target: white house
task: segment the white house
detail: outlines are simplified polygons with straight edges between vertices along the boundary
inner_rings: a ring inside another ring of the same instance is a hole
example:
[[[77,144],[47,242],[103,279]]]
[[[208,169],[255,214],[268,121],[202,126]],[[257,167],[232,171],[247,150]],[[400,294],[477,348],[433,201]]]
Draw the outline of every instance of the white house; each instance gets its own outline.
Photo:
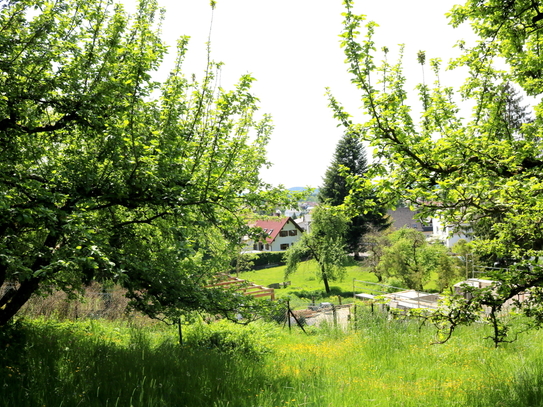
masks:
[[[472,239],[470,235],[471,229],[466,225],[456,226],[444,224],[442,220],[438,218],[432,218],[433,231],[432,238],[442,241],[447,248],[451,248],[461,239],[470,242]]]
[[[263,238],[256,241],[245,237],[245,246],[243,251],[282,251],[286,250],[292,245],[300,239],[303,232],[303,230],[291,217],[285,217],[283,218],[276,218],[264,220],[259,220],[250,225],[253,227],[261,228],[263,232]]]

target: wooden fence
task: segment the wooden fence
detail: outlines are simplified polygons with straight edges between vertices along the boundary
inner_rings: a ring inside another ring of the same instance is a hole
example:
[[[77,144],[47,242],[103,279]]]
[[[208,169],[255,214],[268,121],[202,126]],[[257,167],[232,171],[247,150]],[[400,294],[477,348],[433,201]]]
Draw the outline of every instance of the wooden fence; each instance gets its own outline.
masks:
[[[246,295],[249,295],[255,297],[269,297],[270,300],[275,300],[275,296],[274,289],[260,285],[255,284],[246,280],[224,274],[219,277],[218,281],[208,286],[209,287],[221,287],[230,288],[238,286],[236,291],[241,292]]]

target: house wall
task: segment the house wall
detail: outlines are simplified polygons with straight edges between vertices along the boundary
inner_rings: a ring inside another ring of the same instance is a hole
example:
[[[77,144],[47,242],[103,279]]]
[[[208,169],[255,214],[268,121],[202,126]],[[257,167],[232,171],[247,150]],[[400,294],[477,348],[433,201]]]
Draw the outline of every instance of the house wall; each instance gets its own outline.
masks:
[[[257,242],[256,244],[257,246],[255,250],[255,242],[252,240],[248,240],[245,242],[245,246],[242,251],[246,252],[257,251],[280,251],[285,250],[296,242],[301,238],[302,231],[291,220],[286,223],[276,237],[274,241],[270,243],[266,242]],[[281,232],[286,232],[287,236],[281,236]],[[285,246],[282,249],[282,245],[289,245]]]
[[[440,219],[434,217],[433,222],[433,235],[432,237],[443,241],[446,247],[451,248],[461,239],[468,241],[468,242],[472,240],[466,233],[454,231],[454,227],[444,225]]]
[[[420,222],[418,219],[415,219],[417,212],[405,207],[399,207],[394,210],[388,210],[387,215],[391,218],[392,222],[392,227],[396,229],[400,229],[404,227],[413,228],[427,235],[432,233],[432,228],[429,226]],[[427,223],[431,225],[431,220]]]
[[[285,224],[285,225],[279,234],[276,238],[271,244],[270,251],[274,251],[287,250],[281,248],[281,245],[288,245],[289,247],[299,240],[301,237],[301,231],[290,221]],[[287,232],[287,236],[281,236],[281,232]]]

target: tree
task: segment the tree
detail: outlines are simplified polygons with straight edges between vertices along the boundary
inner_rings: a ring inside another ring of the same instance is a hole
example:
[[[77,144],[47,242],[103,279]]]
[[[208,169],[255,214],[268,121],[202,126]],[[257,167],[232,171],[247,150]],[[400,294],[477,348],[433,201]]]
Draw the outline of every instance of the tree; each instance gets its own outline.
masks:
[[[347,182],[346,173],[352,176],[364,177],[367,170],[367,162],[365,149],[359,138],[354,134],[346,132],[337,144],[333,160],[327,170],[323,179],[323,184],[319,191],[318,197],[320,202],[335,206],[344,204],[345,200],[349,195],[350,186]],[[370,202],[365,211],[356,215],[351,218],[346,235],[346,242],[348,250],[358,258],[360,252],[363,248],[362,237],[372,229],[379,231],[388,228],[390,224],[385,217],[386,213],[382,207],[375,206],[374,197],[367,197],[364,201]]]
[[[473,251],[471,242],[467,242],[465,239],[460,239],[452,248],[453,253],[458,256],[458,258],[465,272],[465,279],[467,279],[474,276],[474,269],[475,263],[477,259]]]
[[[388,233],[390,229],[383,231],[378,231],[372,230],[364,236],[364,240],[363,244],[368,255],[364,260],[364,264],[369,266],[369,271],[375,274],[380,284],[383,280],[383,270],[378,266],[385,251],[385,249],[391,245],[390,239],[388,237]]]
[[[451,63],[451,68],[466,67],[469,73],[464,84],[458,91],[440,84],[440,59],[431,59],[430,63],[435,79],[432,85],[424,83],[417,86],[420,103],[419,109],[412,109],[409,103],[402,66],[402,48],[398,63],[392,65],[387,59],[387,49],[383,48],[384,58],[378,57],[373,37],[376,26],[372,21],[365,26],[365,38],[360,43],[357,39],[364,16],[352,14],[352,1],[345,0],[346,10],[342,45],[345,51],[353,83],[361,90],[364,109],[370,120],[357,125],[336,99],[330,96],[330,103],[338,119],[350,130],[374,148],[376,157],[366,180],[359,180],[355,189],[377,190],[381,199],[391,203],[402,199],[417,207],[422,218],[438,214],[449,225],[471,224],[476,231],[475,252],[486,259],[505,259],[503,268],[488,274],[497,283],[482,293],[474,293],[470,300],[458,298],[434,317],[446,321],[451,333],[458,324],[487,319],[494,328],[494,341],[505,341],[509,326],[500,316],[505,303],[513,300],[520,292],[529,292],[529,300],[516,304],[537,328],[543,323],[543,269],[540,264],[543,247],[543,161],[541,157],[541,104],[534,109],[535,118],[529,120],[518,115],[514,121],[508,111],[511,88],[521,89],[532,97],[543,92],[543,79],[540,54],[543,38],[539,35],[543,17],[539,3],[526,0],[510,2],[468,0],[464,6],[456,6],[450,13],[451,23],[456,26],[468,20],[481,40],[473,48],[459,41],[464,55]],[[468,120],[462,118],[459,99],[473,106],[472,118]],[[499,56],[509,65],[507,70],[494,68],[493,62]],[[420,110],[420,121],[413,116]],[[485,306],[489,314],[481,312]]]
[[[285,279],[297,270],[299,263],[306,258],[313,258],[316,262],[318,266],[318,278],[322,280],[327,294],[331,292],[329,282],[340,280],[344,277],[346,271],[345,267],[348,257],[345,251],[345,242],[344,238],[347,227],[348,220],[346,216],[336,208],[327,207],[321,205],[314,209],[312,213],[312,220],[310,232],[304,233],[301,238],[285,252],[286,265],[285,274]]]
[[[342,172],[342,168],[349,173],[363,175],[367,170],[367,161],[364,146],[356,135],[346,132],[339,141],[336,147],[332,162],[327,169],[323,180],[323,184],[319,190],[318,197],[320,202],[324,203],[326,202],[334,206],[341,205],[349,194],[350,189]]]
[[[233,91],[225,91],[214,84],[220,64],[210,61],[201,82],[183,77],[181,67],[188,39],[179,39],[177,62],[165,82],[159,84],[151,78],[167,49],[159,37],[159,9],[155,0],[141,0],[136,14],[130,18],[118,3],[65,0],[55,2],[15,1],[2,5],[0,16],[0,220],[0,326],[6,324],[32,295],[60,289],[75,295],[84,284],[94,279],[111,279],[125,287],[133,306],[155,317],[177,317],[182,310],[201,310],[229,315],[252,308],[252,301],[221,289],[208,288],[219,271],[225,271],[244,231],[243,209],[265,205],[261,192],[265,186],[257,175],[260,167],[266,164],[264,150],[271,129],[268,116],[256,122],[257,99],[250,92],[252,77],[244,74]]]
[[[443,270],[446,277],[453,267],[452,260],[449,261],[447,250],[442,244],[432,244],[428,243],[423,233],[414,229],[407,228],[403,228],[389,234],[390,246],[384,248],[378,268],[383,275],[400,279],[407,288],[422,291],[424,285],[430,281],[432,273],[437,273],[441,275]]]

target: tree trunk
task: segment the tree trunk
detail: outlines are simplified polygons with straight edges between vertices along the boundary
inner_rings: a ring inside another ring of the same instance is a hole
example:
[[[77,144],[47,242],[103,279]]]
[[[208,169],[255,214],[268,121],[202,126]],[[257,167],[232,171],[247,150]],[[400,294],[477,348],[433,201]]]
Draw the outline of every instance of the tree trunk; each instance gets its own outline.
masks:
[[[0,327],[6,325],[24,305],[30,298],[33,293],[37,291],[43,278],[39,277],[31,277],[31,278],[21,281],[19,287],[15,289],[15,293],[12,289],[5,292],[1,300],[3,304],[0,310]],[[46,257],[37,257],[34,261],[31,270],[37,272],[47,265],[50,261],[49,255]],[[45,240],[43,244],[46,247],[55,247],[58,241],[59,233],[50,233]]]
[[[7,291],[4,295],[10,295],[5,305],[0,311],[0,327],[5,325],[9,322],[28,300],[31,296],[39,287],[40,278],[32,278],[21,283],[21,285],[17,288],[15,293]]]
[[[322,279],[324,283],[325,287],[325,290],[327,294],[330,294],[330,288],[326,272],[323,270],[321,270]]]
[[[323,275],[323,281],[325,286],[325,290],[327,294],[330,294],[330,290],[331,292],[329,285],[328,279],[327,279],[326,275]]]

